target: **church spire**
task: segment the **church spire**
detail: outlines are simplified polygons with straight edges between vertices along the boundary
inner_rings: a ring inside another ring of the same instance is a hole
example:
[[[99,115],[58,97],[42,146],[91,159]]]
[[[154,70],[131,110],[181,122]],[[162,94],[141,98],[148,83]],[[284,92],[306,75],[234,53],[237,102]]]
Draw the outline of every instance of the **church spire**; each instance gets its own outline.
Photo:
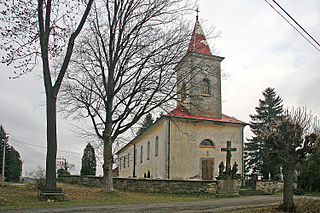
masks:
[[[198,18],[198,9],[195,11],[197,12],[196,21],[192,35],[191,39],[189,44],[188,51],[200,53],[212,55],[205,36],[199,23]]]

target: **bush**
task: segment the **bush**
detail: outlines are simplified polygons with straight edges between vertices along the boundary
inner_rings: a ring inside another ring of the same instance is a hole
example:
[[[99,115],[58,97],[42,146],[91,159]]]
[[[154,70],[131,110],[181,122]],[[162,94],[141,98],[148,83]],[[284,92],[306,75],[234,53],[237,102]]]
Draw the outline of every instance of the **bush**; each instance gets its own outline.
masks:
[[[295,188],[294,191],[294,195],[304,195],[305,193],[305,191],[301,188]]]
[[[31,172],[26,172],[26,176],[28,176],[34,178],[36,181],[37,188],[40,188],[45,186],[45,171],[46,170],[42,169],[39,165],[36,170]]]

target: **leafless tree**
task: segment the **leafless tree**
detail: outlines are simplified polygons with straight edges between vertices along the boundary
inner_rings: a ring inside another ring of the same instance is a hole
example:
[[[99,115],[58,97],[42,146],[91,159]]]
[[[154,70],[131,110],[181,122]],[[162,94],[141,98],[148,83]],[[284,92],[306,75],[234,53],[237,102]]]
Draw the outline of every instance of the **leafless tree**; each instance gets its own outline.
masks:
[[[57,147],[56,124],[56,106],[57,96],[70,61],[74,46],[75,40],[82,29],[88,16],[93,0],[79,0],[75,1],[65,0],[4,0],[0,2],[1,11],[1,15],[0,19],[1,23],[1,48],[8,54],[2,58],[2,62],[8,65],[15,65],[15,68],[20,71],[15,71],[16,77],[33,70],[38,62],[39,55],[41,56],[42,68],[46,99],[47,131],[47,147],[46,170],[46,189],[56,189],[56,157]]]
[[[112,146],[119,137],[127,131],[145,115],[157,108],[165,105],[176,96],[175,88],[176,82],[174,68],[186,52],[191,32],[187,23],[182,18],[189,8],[187,3],[182,0],[156,0],[152,1],[132,0],[116,0],[110,1],[106,0],[101,4],[96,3],[88,20],[90,23],[75,52],[77,56],[72,63],[72,72],[68,73],[66,82],[62,89],[61,106],[67,113],[79,118],[90,118],[96,134],[103,142],[103,148],[104,166],[103,164],[105,191],[113,191],[112,174],[112,166],[114,162],[112,151]]]
[[[268,149],[267,154],[270,158],[277,156],[281,161],[283,168],[284,178],[283,201],[283,206],[285,210],[292,211],[294,207],[293,194],[294,173],[297,163],[305,159],[306,156],[314,151],[319,143],[320,139],[319,132],[319,128],[317,118],[313,118],[311,114],[307,112],[306,108],[297,108],[299,109],[288,111],[290,110],[285,111],[280,119],[274,121],[275,123],[275,127],[264,129],[264,140]]]

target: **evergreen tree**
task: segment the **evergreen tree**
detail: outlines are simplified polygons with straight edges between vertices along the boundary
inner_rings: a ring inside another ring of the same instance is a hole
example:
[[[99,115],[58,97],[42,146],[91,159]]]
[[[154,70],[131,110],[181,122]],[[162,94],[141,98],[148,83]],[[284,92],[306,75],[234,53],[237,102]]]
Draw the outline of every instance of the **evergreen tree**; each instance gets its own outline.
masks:
[[[318,153],[313,153],[307,157],[306,161],[305,161],[299,165],[297,169],[298,171],[298,188],[302,189],[306,192],[320,192],[320,151],[316,152]]]
[[[84,153],[82,158],[82,162],[81,175],[96,175],[96,160],[95,153],[94,149],[90,143],[89,142],[84,150]]]
[[[148,113],[145,118],[140,128],[137,132],[137,135],[139,135],[143,133],[146,129],[154,123],[154,121],[152,117],[151,113]]]
[[[255,135],[245,143],[245,172],[255,174],[262,174],[264,180],[269,178],[269,172],[271,175],[271,179],[276,181],[279,177],[279,166],[276,158],[270,159],[267,158],[265,150],[265,143],[262,139],[262,128],[271,128],[271,125],[273,125],[273,121],[277,120],[281,115],[283,111],[282,98],[276,93],[274,88],[269,87],[263,91],[264,100],[259,99],[259,106],[255,108],[256,114],[250,116],[252,120],[250,123],[251,130]]]
[[[1,142],[0,149],[0,171],[2,171],[2,162],[3,148],[3,144],[5,144],[5,173],[4,173],[6,181],[15,182],[21,181],[20,180],[22,168],[22,162],[20,158],[20,155],[18,151],[16,151],[14,147],[9,145],[8,142],[8,137],[2,125],[0,127],[0,144]]]

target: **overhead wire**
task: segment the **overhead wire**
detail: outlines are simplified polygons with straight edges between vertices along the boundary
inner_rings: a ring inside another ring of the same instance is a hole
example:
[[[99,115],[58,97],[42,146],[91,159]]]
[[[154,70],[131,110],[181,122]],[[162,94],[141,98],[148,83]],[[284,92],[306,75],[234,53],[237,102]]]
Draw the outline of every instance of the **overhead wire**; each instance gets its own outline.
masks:
[[[263,0],[274,10],[289,24],[306,40],[316,49],[320,52],[320,49],[313,43],[298,29],[285,17],[271,4],[266,0]],[[304,31],[308,35],[320,46],[318,42],[313,39],[313,37],[302,28],[301,25],[298,24],[284,9],[278,4],[273,0],[271,1],[275,2],[290,18],[292,18],[297,25],[301,27]]]
[[[43,149],[47,149],[46,147],[38,145],[27,143],[16,139],[11,137],[11,141],[12,140],[19,143],[35,147]],[[57,149],[59,150],[56,151],[60,152],[72,154],[82,155],[82,153],[71,151],[66,151]]]
[[[286,15],[290,17],[291,20],[295,22],[294,23],[298,25],[312,40],[320,47],[320,44],[306,31],[293,17],[274,0],[271,0],[284,12],[285,12]]]

